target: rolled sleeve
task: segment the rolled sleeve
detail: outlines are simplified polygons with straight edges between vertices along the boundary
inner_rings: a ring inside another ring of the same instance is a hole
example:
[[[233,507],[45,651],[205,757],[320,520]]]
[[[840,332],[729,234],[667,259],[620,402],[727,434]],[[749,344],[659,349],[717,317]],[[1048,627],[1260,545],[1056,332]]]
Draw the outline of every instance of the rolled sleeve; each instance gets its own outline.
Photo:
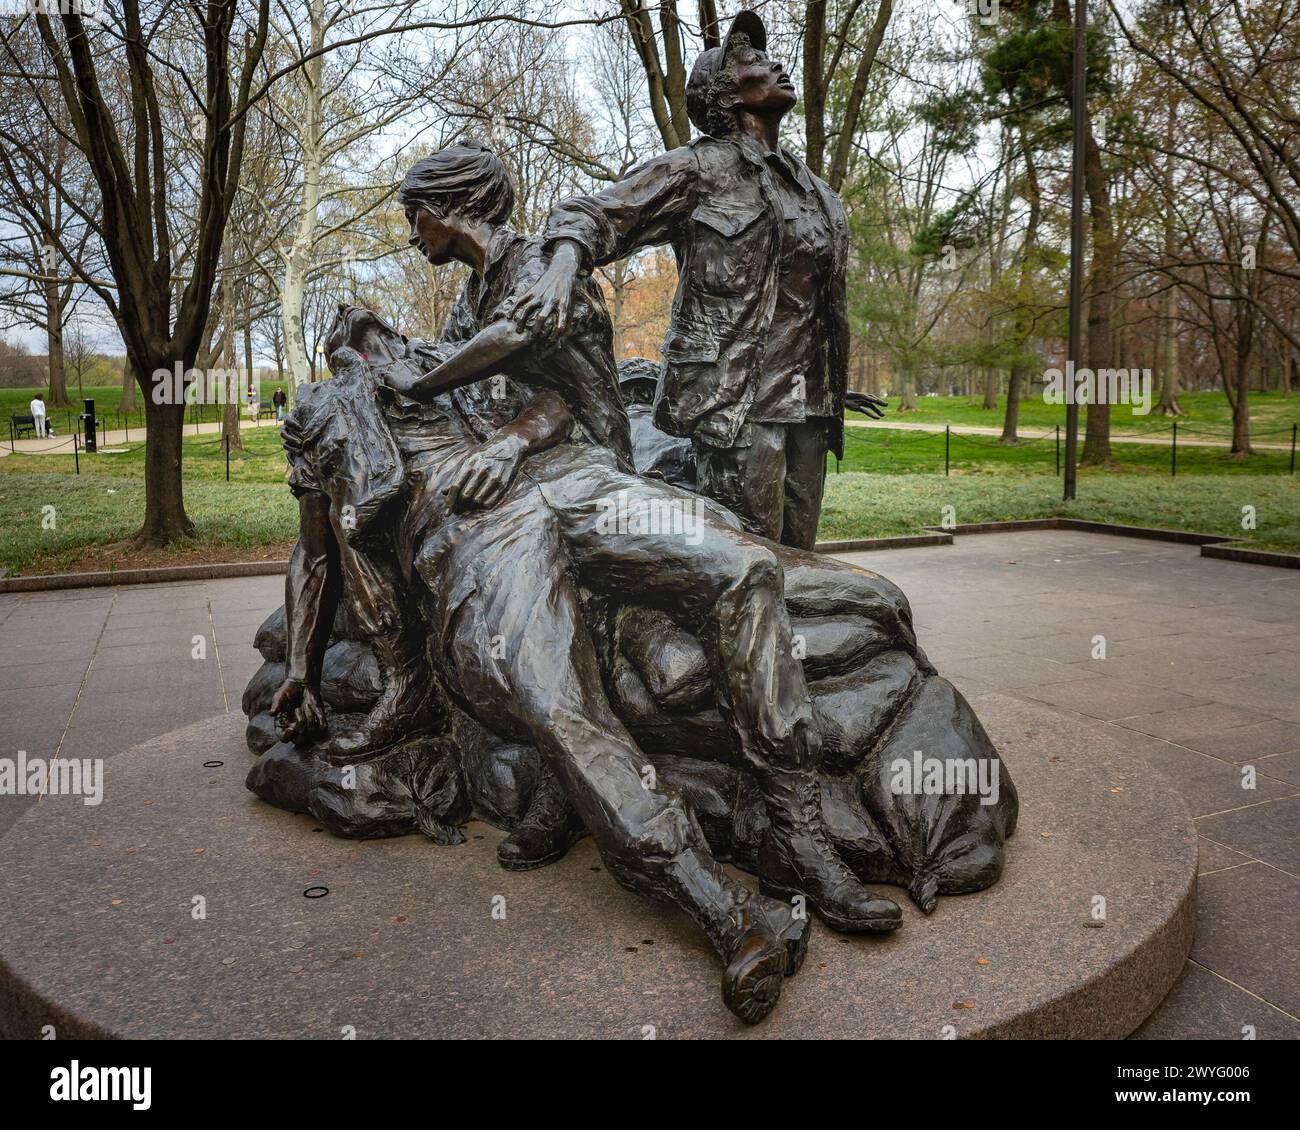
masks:
[[[322,493],[322,487],[314,465],[308,453],[300,422],[292,412],[287,416],[282,428],[282,439],[289,467],[288,484],[293,495],[298,498],[310,493]]]
[[[582,248],[586,270],[620,259],[641,248],[671,242],[675,227],[693,209],[699,177],[699,161],[693,149],[685,146],[654,158],[633,169],[627,176],[598,193],[570,198],[552,208],[542,239],[547,253],[559,240],[570,240]]]

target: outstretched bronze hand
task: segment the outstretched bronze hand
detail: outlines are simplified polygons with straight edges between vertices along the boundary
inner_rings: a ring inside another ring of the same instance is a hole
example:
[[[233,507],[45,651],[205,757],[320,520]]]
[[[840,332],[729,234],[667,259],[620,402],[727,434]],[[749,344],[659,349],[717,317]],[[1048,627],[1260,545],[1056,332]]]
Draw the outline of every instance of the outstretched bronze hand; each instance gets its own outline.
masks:
[[[850,391],[845,393],[845,407],[858,411],[875,419],[881,419],[888,404],[886,399],[869,394]]]

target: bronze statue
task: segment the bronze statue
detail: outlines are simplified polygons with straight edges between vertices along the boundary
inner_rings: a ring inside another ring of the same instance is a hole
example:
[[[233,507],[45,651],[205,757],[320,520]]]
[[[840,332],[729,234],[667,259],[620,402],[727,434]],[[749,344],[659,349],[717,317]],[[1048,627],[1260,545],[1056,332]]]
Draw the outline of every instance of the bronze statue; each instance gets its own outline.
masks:
[[[796,102],[795,88],[784,68],[766,56],[766,30],[757,13],[742,10],[735,18],[722,45],[698,56],[686,88],[689,117],[703,135],[690,144],[651,159],[600,192],[563,201],[552,210],[543,240],[550,259],[546,271],[521,298],[513,314],[519,325],[549,336],[565,332],[576,290],[593,269],[654,244],[671,243],[679,265],[679,283],[663,353],[664,369],[654,420],[665,432],[694,439],[700,491],[734,511],[751,531],[805,550],[813,548],[821,508],[827,451],[841,456],[849,342],[845,290],[848,228],[836,193],[778,143],[779,122]],[[884,402],[867,396],[861,408],[878,417]]]
[[[371,837],[423,831],[440,844],[464,839],[457,826],[475,814],[510,831],[497,856],[515,870],[551,863],[589,831],[612,875],[626,887],[675,902],[698,923],[722,959],[725,1004],[748,1023],[766,1016],[805,956],[811,908],[835,929],[880,932],[901,923],[898,905],[865,889],[863,882],[900,882],[927,912],[939,894],[987,887],[1001,873],[1003,840],[1015,827],[1016,795],[977,719],[918,649],[905,597],[880,576],[756,537],[718,503],[646,473],[646,453],[674,446],[643,417],[632,432],[618,387],[635,376],[614,366],[609,318],[597,285],[575,279],[563,324],[544,333],[513,314],[548,271],[542,242],[507,229],[514,193],[502,164],[484,147],[464,142],[416,164],[400,188],[414,246],[433,262],[462,261],[474,270],[440,342],[408,340],[370,311],[342,306],[329,342],[332,379],[303,389],[284,427],[291,487],[300,500],[301,534],[286,581],[286,606],[257,636],[267,663],[245,692],[250,746],[262,754],[248,787],[279,806],[308,811],[335,833]],[[994,782],[993,795],[898,786],[898,767],[915,749],[977,769]],[[730,860],[760,876],[758,895],[728,877],[717,860]],[[689,461],[675,457],[660,464],[688,483]]]

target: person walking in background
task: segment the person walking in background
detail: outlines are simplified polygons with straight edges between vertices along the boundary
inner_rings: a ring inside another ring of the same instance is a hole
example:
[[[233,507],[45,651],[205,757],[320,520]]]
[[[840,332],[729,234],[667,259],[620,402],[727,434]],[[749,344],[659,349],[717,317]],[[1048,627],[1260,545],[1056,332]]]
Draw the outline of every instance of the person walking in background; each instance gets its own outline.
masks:
[[[35,435],[42,438],[48,435],[46,406],[42,394],[37,393],[30,404],[30,412],[33,417],[35,426]]]
[[[284,418],[287,401],[287,397],[281,386],[277,386],[273,395],[272,402],[275,409],[275,414],[277,422],[282,422]]]

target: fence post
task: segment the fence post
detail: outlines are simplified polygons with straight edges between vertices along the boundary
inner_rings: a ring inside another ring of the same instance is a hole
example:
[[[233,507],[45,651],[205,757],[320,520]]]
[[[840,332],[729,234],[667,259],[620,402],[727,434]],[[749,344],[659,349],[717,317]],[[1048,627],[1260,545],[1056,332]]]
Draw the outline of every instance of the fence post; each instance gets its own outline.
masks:
[[[1056,435],[1055,440],[1056,475],[1059,477],[1061,472],[1060,463],[1060,426],[1058,422],[1055,428]]]
[[[75,473],[79,475],[79,433],[74,433],[73,437],[74,443],[74,457]]]
[[[1171,469],[1171,476],[1176,476],[1176,469],[1178,422],[1176,418],[1172,421]]]
[[[11,449],[11,453],[16,452],[15,443],[15,431],[12,416],[9,421],[9,425]],[[1294,447],[1294,438],[1293,440],[1293,449]]]
[[[225,465],[226,481],[230,482],[230,440],[228,434],[223,437],[225,449]]]
[[[945,476],[949,476],[950,458],[950,425],[945,425]]]
[[[1297,436],[1297,424],[1293,423],[1291,444],[1290,467],[1290,474],[1295,475]]]

